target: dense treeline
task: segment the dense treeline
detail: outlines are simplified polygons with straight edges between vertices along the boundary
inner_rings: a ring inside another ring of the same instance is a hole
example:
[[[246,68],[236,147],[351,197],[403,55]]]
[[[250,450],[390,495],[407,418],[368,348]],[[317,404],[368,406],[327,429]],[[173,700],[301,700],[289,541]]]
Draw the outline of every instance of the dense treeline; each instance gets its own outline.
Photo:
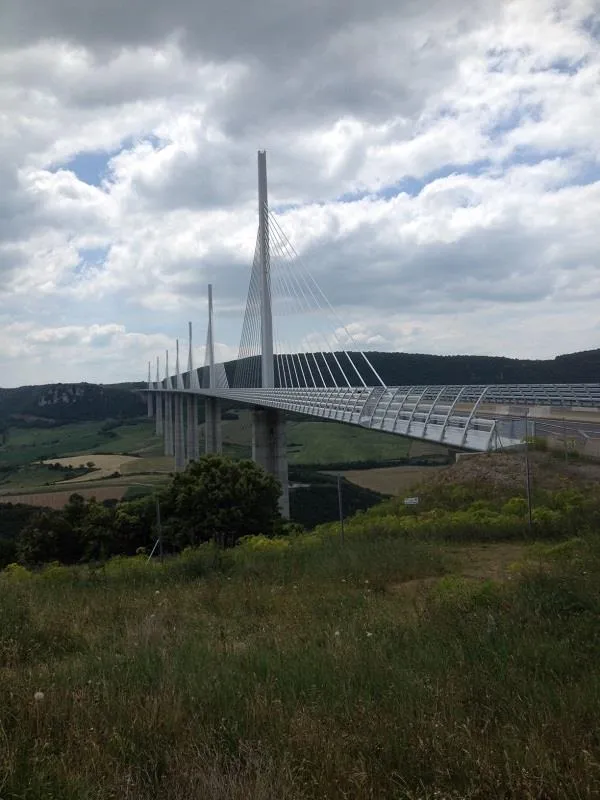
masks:
[[[368,357],[375,370],[387,386],[404,385],[480,384],[598,382],[600,374],[600,350],[592,350],[563,355],[547,360],[525,360],[491,356],[413,354],[392,352],[369,352]],[[310,365],[316,375],[322,376],[328,385],[333,385],[332,377],[338,385],[346,385],[346,376],[353,385],[361,385],[357,371],[368,386],[378,382],[360,353],[350,353],[352,365],[345,353],[325,354],[318,353],[310,356]],[[258,356],[248,360],[246,369],[237,367],[238,374],[259,376]],[[288,363],[293,356],[280,357],[279,370],[276,363],[275,376],[288,375]],[[229,381],[235,380],[237,362],[229,362],[226,366]],[[301,376],[300,361],[294,373]],[[339,371],[342,366],[344,375]]]

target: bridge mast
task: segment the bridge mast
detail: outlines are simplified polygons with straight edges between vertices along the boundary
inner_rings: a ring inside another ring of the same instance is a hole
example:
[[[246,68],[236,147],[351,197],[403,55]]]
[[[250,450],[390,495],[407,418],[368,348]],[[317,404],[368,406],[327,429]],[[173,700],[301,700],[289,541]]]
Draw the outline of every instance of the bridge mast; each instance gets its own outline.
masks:
[[[270,272],[270,252],[268,206],[268,191],[267,180],[266,151],[258,151],[258,195],[259,229],[260,285],[261,313],[261,372],[263,388],[272,388],[274,384],[274,369],[273,336]]]
[[[263,389],[275,388],[274,367],[274,352],[270,268],[268,202],[266,158],[266,151],[258,151],[258,195],[259,225],[258,238],[259,244],[261,339],[261,385]],[[276,409],[257,406],[252,413],[252,444],[253,460],[278,479],[281,485],[280,509],[283,516],[289,517],[289,486],[284,413]]]
[[[222,453],[221,408],[219,398],[206,396],[205,401],[205,453]],[[214,355],[213,299],[212,284],[208,284],[208,323],[206,359],[208,363],[209,377],[209,389],[217,389],[216,373]]]

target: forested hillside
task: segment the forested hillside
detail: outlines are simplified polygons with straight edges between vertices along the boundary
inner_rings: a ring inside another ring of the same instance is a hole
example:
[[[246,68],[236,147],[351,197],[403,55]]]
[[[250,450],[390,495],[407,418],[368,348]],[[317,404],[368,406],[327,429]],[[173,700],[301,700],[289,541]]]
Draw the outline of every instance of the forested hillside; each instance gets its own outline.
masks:
[[[449,356],[422,354],[382,352],[368,352],[368,359],[387,386],[415,385],[541,383],[594,383],[600,379],[600,349],[576,353],[563,355],[547,360],[524,360],[490,356],[455,355]],[[317,353],[308,357],[281,357],[275,371],[276,381],[283,375],[307,373],[307,360],[313,373],[333,386],[332,375],[337,385],[346,385],[345,377],[341,375],[340,367],[353,385],[360,385],[359,372],[367,385],[374,385],[376,378],[360,353],[351,353],[353,367],[344,353],[328,354]],[[247,359],[256,362],[237,369],[237,375],[259,375],[258,358]],[[234,382],[236,371],[236,362],[229,362],[226,367],[229,380]]]
[[[12,389],[0,389],[0,428],[5,429],[10,425],[26,426],[31,425],[40,426],[90,420],[103,420],[108,418],[121,419],[135,418],[145,413],[146,407],[142,395],[128,389],[83,383],[77,384],[57,384],[37,386],[26,386]]]

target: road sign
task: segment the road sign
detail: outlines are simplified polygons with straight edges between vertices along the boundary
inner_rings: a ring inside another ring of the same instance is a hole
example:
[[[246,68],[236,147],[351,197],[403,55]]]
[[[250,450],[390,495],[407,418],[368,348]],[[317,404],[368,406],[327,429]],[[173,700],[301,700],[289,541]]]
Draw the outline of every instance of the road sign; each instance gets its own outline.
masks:
[[[408,497],[403,499],[405,500],[403,501],[405,505],[417,505],[419,502],[419,497]]]

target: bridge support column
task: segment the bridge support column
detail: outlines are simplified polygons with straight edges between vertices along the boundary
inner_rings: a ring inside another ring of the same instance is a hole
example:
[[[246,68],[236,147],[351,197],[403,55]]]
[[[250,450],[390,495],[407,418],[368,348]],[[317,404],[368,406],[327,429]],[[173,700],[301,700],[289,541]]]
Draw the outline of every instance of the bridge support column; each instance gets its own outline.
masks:
[[[285,418],[283,413],[275,409],[260,409],[252,410],[252,459],[280,481],[282,488],[282,494],[280,500],[280,511],[284,517],[289,518],[289,491],[288,470],[286,446]]]
[[[205,453],[222,453],[222,439],[221,408],[219,398],[206,397],[205,402]]]
[[[198,439],[199,435],[198,420],[198,399],[196,395],[187,395],[187,407],[186,411],[187,423],[186,462],[188,463],[193,460],[197,460],[199,456],[199,443]]]
[[[165,456],[174,456],[173,427],[173,395],[168,391],[164,396],[165,411],[164,428],[164,450]]]
[[[184,429],[183,406],[183,397],[179,392],[174,395],[174,445],[175,471],[181,471],[185,469],[185,442]]]
[[[155,395],[155,405],[156,409],[155,420],[155,431],[156,435],[163,435],[163,397],[161,393],[157,392]]]

